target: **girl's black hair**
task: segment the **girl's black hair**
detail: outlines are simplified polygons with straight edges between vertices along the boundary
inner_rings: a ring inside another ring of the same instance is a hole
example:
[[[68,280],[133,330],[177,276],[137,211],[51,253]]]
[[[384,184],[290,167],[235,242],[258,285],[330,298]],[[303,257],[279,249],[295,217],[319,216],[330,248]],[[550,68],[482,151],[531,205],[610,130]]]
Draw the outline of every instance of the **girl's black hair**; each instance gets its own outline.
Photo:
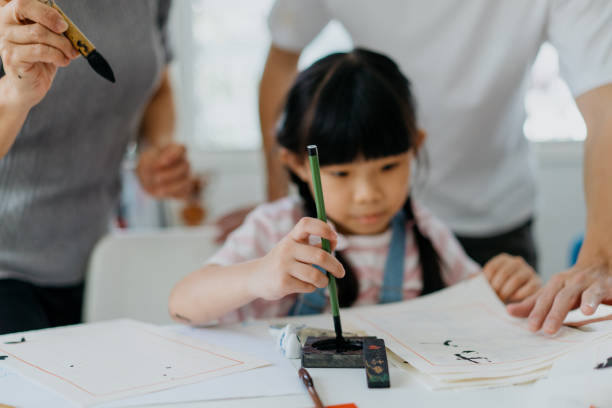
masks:
[[[320,165],[349,163],[359,158],[374,159],[400,154],[416,148],[417,128],[415,103],[412,95],[410,82],[391,59],[373,51],[358,48],[348,53],[335,53],[321,59],[299,74],[288,94],[281,122],[277,132],[278,144],[300,157],[306,157],[306,146],[313,144],[318,145]],[[413,222],[413,231],[419,252],[424,286],[421,294],[428,294],[443,287],[440,258],[428,237],[422,234],[417,223]],[[345,268],[346,276],[338,281],[339,304],[344,307],[349,306],[356,300],[359,290],[358,282],[348,263],[341,252],[337,251],[336,256]],[[306,215],[316,218],[316,207],[309,186],[290,171],[291,180],[295,183],[302,198]],[[415,220],[410,195],[403,206],[407,220]]]

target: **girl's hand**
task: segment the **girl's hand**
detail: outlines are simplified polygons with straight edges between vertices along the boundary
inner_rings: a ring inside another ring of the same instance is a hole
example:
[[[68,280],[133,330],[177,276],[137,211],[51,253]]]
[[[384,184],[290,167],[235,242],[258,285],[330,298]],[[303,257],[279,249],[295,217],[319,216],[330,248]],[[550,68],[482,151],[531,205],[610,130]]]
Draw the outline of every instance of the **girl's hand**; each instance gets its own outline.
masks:
[[[536,274],[534,270],[522,257],[505,254],[500,254],[492,259],[484,266],[483,271],[491,286],[495,291],[501,300],[505,302],[517,302],[522,300],[534,293],[541,287],[541,280]]]
[[[258,261],[249,279],[249,288],[254,296],[268,300],[276,300],[293,293],[303,293],[312,292],[318,288],[325,288],[328,284],[328,277],[312,265],[319,266],[338,278],[342,278],[345,273],[343,266],[335,257],[321,248],[309,244],[310,235],[321,237],[329,240],[333,250],[337,243],[337,235],[329,225],[317,219],[304,217],[296,225],[289,234],[282,239],[269,253]]]

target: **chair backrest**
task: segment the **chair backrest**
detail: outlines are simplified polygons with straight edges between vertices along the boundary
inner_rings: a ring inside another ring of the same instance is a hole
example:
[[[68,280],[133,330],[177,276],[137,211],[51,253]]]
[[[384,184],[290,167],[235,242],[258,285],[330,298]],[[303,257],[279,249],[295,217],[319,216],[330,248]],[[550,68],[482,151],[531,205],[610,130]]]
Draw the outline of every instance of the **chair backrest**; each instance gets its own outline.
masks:
[[[108,235],[99,242],[92,254],[87,274],[83,317],[86,322],[105,320],[123,317],[127,317],[158,324],[164,324],[172,322],[167,310],[168,297],[174,284],[184,276],[200,267],[219,247],[213,242],[217,231],[212,227],[189,229],[175,229],[151,232],[119,232]]]

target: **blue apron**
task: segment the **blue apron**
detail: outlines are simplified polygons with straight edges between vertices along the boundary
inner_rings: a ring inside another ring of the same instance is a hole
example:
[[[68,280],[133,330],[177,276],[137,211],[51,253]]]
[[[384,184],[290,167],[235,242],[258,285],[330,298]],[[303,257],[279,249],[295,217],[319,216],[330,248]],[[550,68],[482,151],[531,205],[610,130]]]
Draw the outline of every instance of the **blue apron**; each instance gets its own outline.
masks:
[[[403,296],[404,263],[406,238],[405,227],[406,222],[404,212],[400,210],[391,221],[392,235],[388,253],[384,269],[383,286],[380,292],[379,303],[387,303],[401,301]],[[328,302],[325,292],[325,288],[319,288],[312,293],[301,294],[289,313],[289,315],[305,315],[318,314],[323,312]],[[313,265],[323,273],[327,273],[323,269],[316,265]]]

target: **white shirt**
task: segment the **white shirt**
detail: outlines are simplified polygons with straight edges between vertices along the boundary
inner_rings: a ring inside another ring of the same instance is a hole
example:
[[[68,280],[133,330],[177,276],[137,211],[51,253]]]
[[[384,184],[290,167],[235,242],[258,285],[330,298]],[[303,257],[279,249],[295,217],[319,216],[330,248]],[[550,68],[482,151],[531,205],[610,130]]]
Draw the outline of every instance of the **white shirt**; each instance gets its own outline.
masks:
[[[524,100],[529,70],[542,43],[549,40],[559,51],[561,73],[575,96],[612,81],[612,0],[277,0],[270,14],[269,23],[273,43],[280,48],[299,52],[333,19],[340,21],[350,34],[356,47],[364,47],[384,53],[395,60],[412,83],[417,104],[419,125],[428,133],[426,148],[429,162],[424,183],[415,183],[415,194],[421,202],[459,234],[481,236],[504,232],[517,226],[533,215],[535,208],[535,172],[529,144],[522,133],[525,117]]]

